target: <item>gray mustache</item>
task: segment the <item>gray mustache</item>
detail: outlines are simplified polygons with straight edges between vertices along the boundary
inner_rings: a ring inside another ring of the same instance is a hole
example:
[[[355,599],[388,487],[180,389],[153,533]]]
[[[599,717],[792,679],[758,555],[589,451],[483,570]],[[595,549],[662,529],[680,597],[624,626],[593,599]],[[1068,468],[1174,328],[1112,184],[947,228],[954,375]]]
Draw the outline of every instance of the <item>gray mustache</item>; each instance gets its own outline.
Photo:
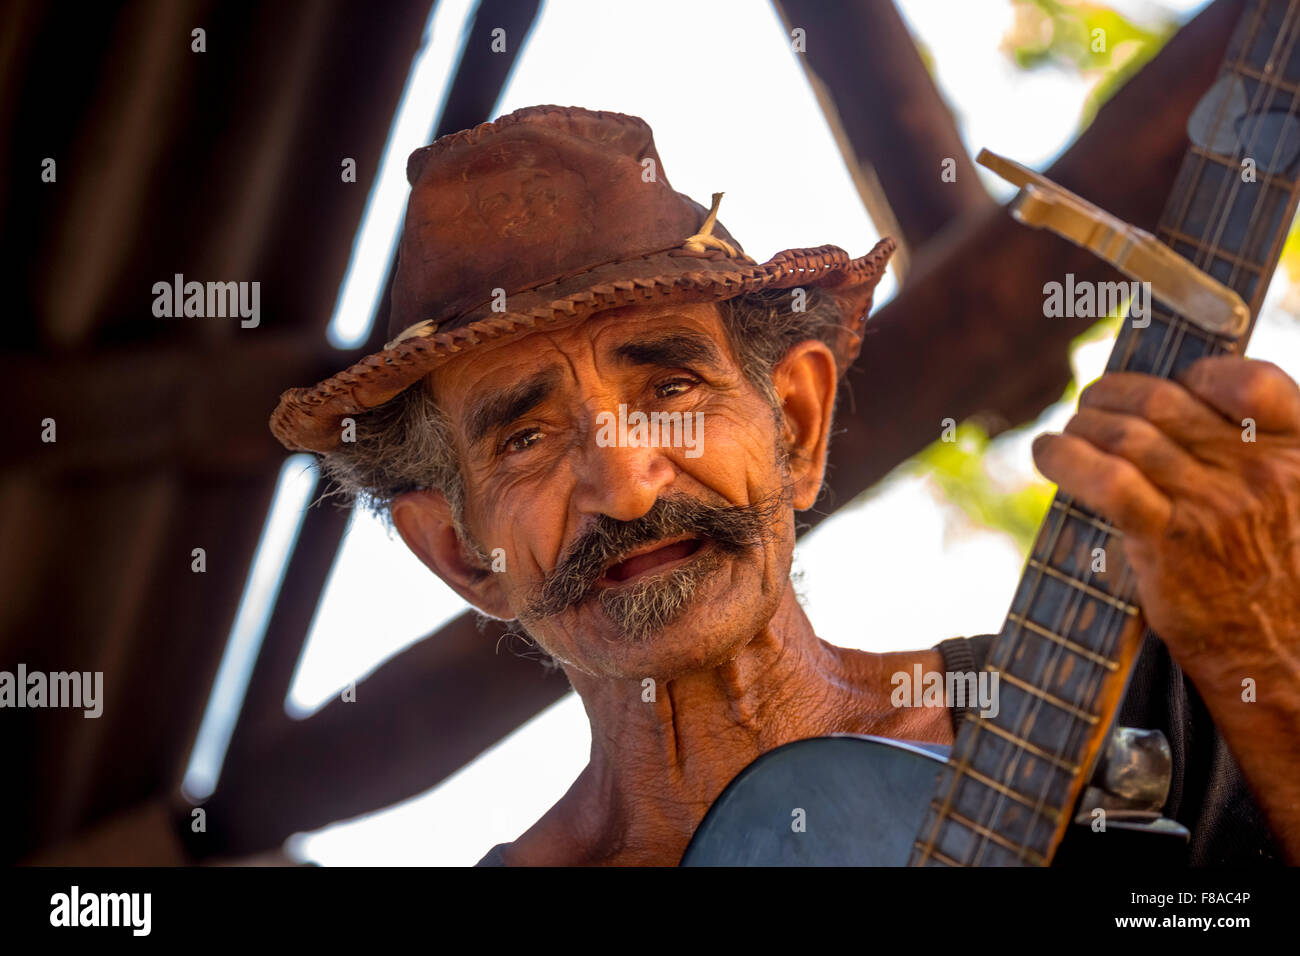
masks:
[[[552,616],[580,603],[590,595],[606,567],[621,560],[631,551],[674,537],[685,536],[706,538],[725,554],[741,554],[770,536],[773,519],[779,514],[784,501],[784,495],[775,494],[768,499],[752,505],[716,506],[681,495],[660,497],[644,516],[626,523],[601,514],[566,550],[554,570],[545,577],[535,598],[529,602],[527,613],[532,618]]]

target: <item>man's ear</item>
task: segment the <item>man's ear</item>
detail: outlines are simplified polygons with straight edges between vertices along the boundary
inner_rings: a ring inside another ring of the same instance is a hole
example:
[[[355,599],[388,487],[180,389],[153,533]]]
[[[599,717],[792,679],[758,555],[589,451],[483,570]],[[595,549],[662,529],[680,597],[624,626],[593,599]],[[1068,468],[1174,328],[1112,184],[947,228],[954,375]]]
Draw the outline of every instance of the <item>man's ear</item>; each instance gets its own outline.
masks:
[[[805,510],[814,504],[823,480],[838,377],[833,352],[819,340],[807,340],[794,345],[773,369],[773,382],[783,414],[781,439],[789,454],[793,496],[792,504],[795,510]]]
[[[405,493],[394,499],[390,509],[394,524],[406,545],[424,564],[455,591],[485,615],[502,620],[508,620],[514,617],[507,601],[502,577],[479,564],[467,543],[462,541],[453,522],[449,503],[441,492],[434,490],[419,490]]]

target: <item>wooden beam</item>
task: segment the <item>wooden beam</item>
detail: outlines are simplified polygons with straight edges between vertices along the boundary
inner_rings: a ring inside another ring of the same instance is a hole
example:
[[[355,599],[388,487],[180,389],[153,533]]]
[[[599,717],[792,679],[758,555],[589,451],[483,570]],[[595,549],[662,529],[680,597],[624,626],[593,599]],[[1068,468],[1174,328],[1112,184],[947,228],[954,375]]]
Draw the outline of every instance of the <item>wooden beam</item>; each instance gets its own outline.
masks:
[[[467,33],[467,39],[434,136],[439,137],[470,128],[491,118],[509,75],[532,29],[541,6],[540,0],[481,0]],[[505,43],[500,51],[493,48],[496,43]],[[493,35],[497,29],[504,31],[502,35]]]
[[[104,670],[105,714],[91,721],[72,710],[26,711],[6,728],[7,766],[24,784],[1,793],[0,858],[6,861],[177,785],[226,640],[285,450],[269,434],[266,421],[283,387],[309,384],[350,363],[354,356],[328,348],[324,334],[398,102],[428,18],[431,0],[394,0],[382,10],[335,0],[244,7],[197,0],[133,0],[67,18],[30,3],[6,21],[0,60],[10,65],[0,100],[7,176],[0,177],[3,260],[9,265],[5,419],[0,488],[0,657],[38,669]],[[253,330],[223,319],[157,319],[151,313],[153,283],[179,272],[198,280],[252,280],[261,282],[261,324]],[[207,573],[191,572],[191,548],[207,549]],[[192,53],[189,31],[206,28],[208,51]],[[40,181],[42,158],[57,158],[57,182]],[[57,420],[58,442],[42,443],[40,421]],[[343,158],[356,160],[357,181],[339,175]]]
[[[827,507],[807,516],[813,525],[939,437],[944,417],[961,421],[979,414],[993,434],[1032,420],[1062,395],[1072,377],[1067,347],[1093,320],[1043,317],[1043,285],[1073,272],[1077,280],[1108,281],[1122,278],[1094,256],[1051,234],[1023,227],[997,206],[944,232],[928,267],[869,321],[861,357],[848,375],[854,401],[845,403],[833,444]],[[1095,120],[1046,175],[1124,219],[1150,230],[1155,226],[1186,148],[1186,121],[1196,103],[1214,81],[1229,36],[1243,6],[1240,0],[1218,0],[1178,32],[1165,47],[1103,106]]]
[[[896,7],[888,0],[859,0],[831,4],[818,0],[773,0],[788,30],[803,29],[806,52],[798,55],[870,215],[883,234],[893,235],[902,243],[893,261],[901,276],[910,273],[909,262],[927,242],[951,222],[995,205],[980,182],[953,118]],[[950,161],[955,180],[940,181],[943,164]]]
[[[194,14],[185,4],[163,0],[142,0],[124,6],[114,41],[122,45],[117,54],[135,68],[110,71],[97,86],[98,102],[87,113],[82,135],[99,160],[74,175],[66,163],[62,171],[70,194],[65,212],[57,222],[58,233],[47,254],[43,288],[45,339],[60,349],[83,345],[93,330],[103,304],[133,250],[120,229],[103,228],[105,223],[122,224],[139,220],[138,211],[156,185],[154,176],[168,141],[183,122],[183,114],[166,106],[175,93],[175,80],[191,57],[184,39]]]
[[[0,788],[0,814],[22,824],[0,829],[0,860],[11,861],[45,844],[69,837],[97,819],[177,787],[233,620],[275,482],[275,474],[219,478],[142,467],[138,471],[5,475],[0,487],[0,667],[12,671],[19,661],[33,671],[102,671],[101,716],[87,720],[77,708],[7,710],[4,715],[5,756],[22,786]],[[206,573],[192,572],[193,548],[206,551]]]
[[[239,330],[232,344],[151,346],[49,357],[22,355],[6,359],[8,401],[5,442],[0,443],[0,467],[54,473],[58,471],[133,468],[150,463],[187,466],[214,475],[255,473],[277,468],[288,452],[271,436],[267,422],[282,390],[290,384],[318,381],[348,364],[349,354],[332,349],[317,332],[289,335],[256,329]],[[42,421],[54,418],[57,441],[42,441]]]
[[[190,851],[197,856],[241,856],[274,846],[292,832],[310,830],[383,807],[429,789],[570,690],[561,671],[548,672],[496,626],[479,629],[472,615],[462,614],[434,635],[404,650],[357,685],[355,702],[335,699],[305,721],[286,723],[278,736],[246,737],[250,748],[230,755],[217,790],[207,804],[208,833],[189,836]]]

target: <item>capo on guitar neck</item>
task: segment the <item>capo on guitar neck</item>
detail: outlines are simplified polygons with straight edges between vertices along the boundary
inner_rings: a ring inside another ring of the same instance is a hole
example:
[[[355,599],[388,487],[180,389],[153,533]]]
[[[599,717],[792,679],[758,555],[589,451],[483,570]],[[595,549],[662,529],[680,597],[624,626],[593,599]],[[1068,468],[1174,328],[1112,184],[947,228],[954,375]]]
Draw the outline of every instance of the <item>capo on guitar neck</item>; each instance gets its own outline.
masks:
[[[1009,206],[1016,220],[1035,228],[1046,228],[1099,256],[1133,279],[1148,284],[1153,297],[1164,302],[1190,322],[1215,335],[1236,339],[1248,328],[1251,314],[1246,304],[1236,292],[1204,272],[1149,233],[1114,216],[1028,168],[983,148],[976,161],[1021,189]]]

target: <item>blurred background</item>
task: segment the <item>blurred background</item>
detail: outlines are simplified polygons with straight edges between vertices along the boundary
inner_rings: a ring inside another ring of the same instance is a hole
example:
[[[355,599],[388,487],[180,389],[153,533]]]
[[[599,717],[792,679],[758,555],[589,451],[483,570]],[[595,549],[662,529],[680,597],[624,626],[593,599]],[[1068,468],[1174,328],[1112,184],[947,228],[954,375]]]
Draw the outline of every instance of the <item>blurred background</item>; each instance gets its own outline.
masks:
[[[558,799],[584,765],[590,738],[580,702],[518,644],[485,627],[372,516],[327,502],[311,456],[285,454],[265,425],[281,389],[315,382],[381,345],[411,149],[528,104],[550,103],[632,113],[649,121],[670,182],[699,201],[725,189],[721,220],[760,263],[783,248],[834,243],[859,256],[886,233],[903,244],[878,299],[832,447],[831,487],[807,521],[795,558],[796,584],[819,635],[836,644],[879,651],[928,646],[950,636],[997,632],[1052,490],[1031,467],[1029,439],[1066,421],[1078,389],[1100,373],[1120,322],[1043,318],[1042,283],[1069,273],[1101,281],[1118,277],[1066,242],[1016,226],[1000,207],[1015,190],[971,163],[981,146],[1028,164],[1129,221],[1153,229],[1185,148],[1187,115],[1215,74],[1240,0],[897,0],[655,0],[435,0],[298,0],[275,4],[150,0],[92,6],[11,0],[0,15],[0,201],[8,309],[6,429],[0,485],[0,670],[103,671],[103,717],[85,720],[80,710],[0,710],[0,758],[5,769],[0,857],[12,862],[165,863],[473,864],[493,844],[514,839]],[[260,282],[261,320],[155,317],[153,283],[186,280]],[[1300,376],[1295,244],[1288,240],[1249,350]],[[938,441],[946,418],[957,423],[957,442]],[[57,441],[41,440],[47,418],[57,422]]]

